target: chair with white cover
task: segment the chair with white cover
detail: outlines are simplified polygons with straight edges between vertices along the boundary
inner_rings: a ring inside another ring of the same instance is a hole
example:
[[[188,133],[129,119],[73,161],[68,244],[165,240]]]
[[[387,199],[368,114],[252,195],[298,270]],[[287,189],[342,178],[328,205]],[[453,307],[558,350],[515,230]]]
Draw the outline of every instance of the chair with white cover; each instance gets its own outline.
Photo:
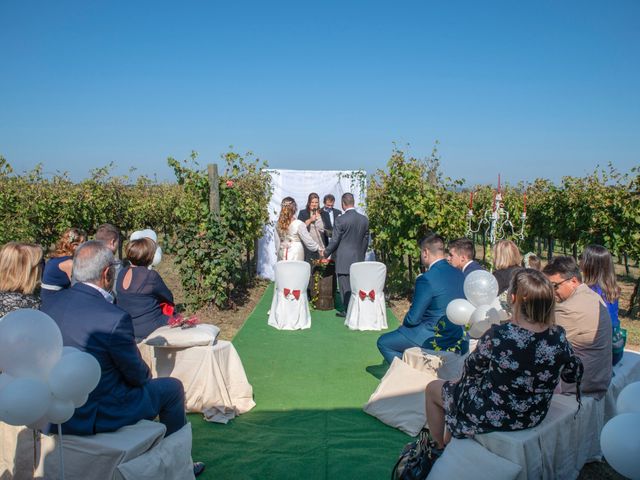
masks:
[[[267,324],[281,330],[289,330],[306,329],[311,327],[311,317],[308,303],[307,290],[310,274],[310,266],[307,262],[299,261],[280,261],[275,264],[275,283],[274,294]]]
[[[387,269],[385,264],[378,262],[365,262],[352,263],[350,270],[350,282],[352,293],[350,299],[346,316],[345,323],[351,330],[381,330],[387,328],[386,305],[384,295],[384,289]]]
[[[191,454],[192,442],[192,432],[190,422],[169,437],[164,437],[166,430],[164,425],[156,421],[142,420],[133,425],[126,426],[114,432],[85,436],[63,435],[64,478],[69,480],[90,478],[110,480],[128,480],[151,479],[157,480],[194,479]],[[0,460],[0,478],[19,480],[45,479],[50,480],[62,480],[59,461],[59,451],[60,443],[58,435],[47,435],[22,427],[16,427],[0,422],[0,438],[2,449]]]

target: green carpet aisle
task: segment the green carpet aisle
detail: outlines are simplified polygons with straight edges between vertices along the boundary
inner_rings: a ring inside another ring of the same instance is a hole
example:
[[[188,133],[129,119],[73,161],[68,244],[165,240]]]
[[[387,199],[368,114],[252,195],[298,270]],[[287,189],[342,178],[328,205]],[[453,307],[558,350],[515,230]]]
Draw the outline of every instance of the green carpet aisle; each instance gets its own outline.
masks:
[[[344,319],[335,316],[335,311],[312,311],[312,328],[304,331],[279,331],[267,325],[267,313],[274,293],[271,285],[233,342],[241,357],[248,377],[253,386],[257,407],[226,425],[205,422],[200,414],[188,416],[193,426],[193,459],[206,462],[208,467],[202,479],[386,479],[402,447],[411,438],[395,429],[388,427],[362,411],[362,407],[380,381],[365,369],[381,365],[381,357],[376,347],[377,332],[351,332],[343,325]],[[395,328],[397,322],[389,310],[388,326]]]

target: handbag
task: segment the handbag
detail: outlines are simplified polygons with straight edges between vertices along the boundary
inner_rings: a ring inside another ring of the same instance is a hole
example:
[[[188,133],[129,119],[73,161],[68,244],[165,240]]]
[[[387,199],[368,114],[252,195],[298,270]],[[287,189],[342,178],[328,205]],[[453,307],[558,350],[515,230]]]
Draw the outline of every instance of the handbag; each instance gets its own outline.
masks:
[[[615,365],[623,356],[627,338],[627,330],[621,327],[617,327],[613,329],[612,340],[612,348],[613,364]]]
[[[433,465],[437,459],[442,454],[442,450],[437,449],[435,441],[432,438],[428,429],[423,428],[420,432],[417,440],[408,444],[404,447],[400,456],[393,468],[391,476],[391,480],[422,480],[426,479]]]

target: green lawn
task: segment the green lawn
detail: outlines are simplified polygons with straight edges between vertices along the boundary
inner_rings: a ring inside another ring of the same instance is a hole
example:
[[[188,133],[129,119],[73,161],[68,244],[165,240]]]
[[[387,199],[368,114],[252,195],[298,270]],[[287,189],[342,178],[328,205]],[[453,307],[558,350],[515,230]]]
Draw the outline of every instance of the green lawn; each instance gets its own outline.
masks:
[[[382,359],[376,347],[377,332],[356,332],[348,330],[334,311],[312,313],[312,328],[304,331],[279,331],[267,325],[267,311],[270,306],[273,289],[271,285],[233,342],[243,361],[249,380],[253,386],[257,407],[224,425],[205,422],[200,415],[189,415],[193,426],[193,458],[208,463],[203,479],[258,479],[262,478],[295,479],[387,479],[402,446],[411,439],[398,430],[388,427],[362,411],[362,407],[380,381],[366,368],[379,366]],[[398,322],[389,311],[389,325],[394,329]]]

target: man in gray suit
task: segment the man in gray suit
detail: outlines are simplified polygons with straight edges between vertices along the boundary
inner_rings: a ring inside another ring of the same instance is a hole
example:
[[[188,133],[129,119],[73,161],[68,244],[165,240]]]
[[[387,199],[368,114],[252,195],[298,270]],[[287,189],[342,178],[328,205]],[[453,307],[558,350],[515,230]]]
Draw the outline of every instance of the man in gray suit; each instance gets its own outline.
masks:
[[[342,197],[342,206],[344,213],[336,218],[332,237],[329,244],[325,249],[324,256],[327,257],[336,251],[336,271],[343,307],[347,308],[351,294],[350,277],[350,267],[352,263],[364,261],[368,244],[369,230],[369,225],[367,217],[357,212],[354,206],[354,196],[350,193],[344,193]],[[346,312],[336,312],[337,316],[346,317]]]

